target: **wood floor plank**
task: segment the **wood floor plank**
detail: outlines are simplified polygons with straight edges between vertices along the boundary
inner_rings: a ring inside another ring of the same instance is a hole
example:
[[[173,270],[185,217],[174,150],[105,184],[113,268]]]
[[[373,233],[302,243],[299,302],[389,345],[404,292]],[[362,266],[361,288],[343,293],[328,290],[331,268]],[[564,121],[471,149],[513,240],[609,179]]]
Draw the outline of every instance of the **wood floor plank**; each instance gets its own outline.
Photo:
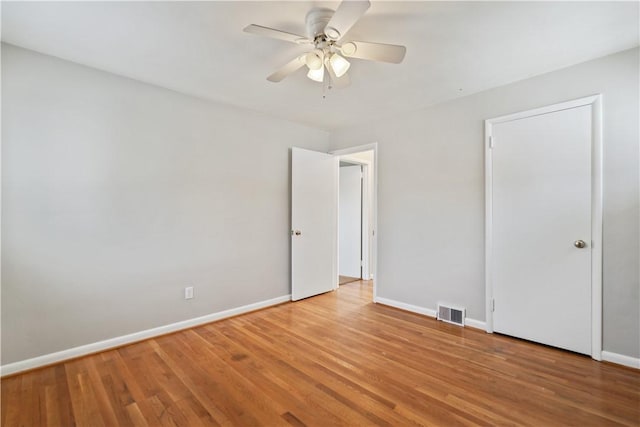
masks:
[[[125,407],[128,414],[128,416],[132,423],[126,425],[145,427],[149,426],[147,420],[140,410],[137,404],[134,402]]]
[[[96,365],[101,365],[99,356],[94,358],[83,358],[78,362],[82,362],[83,367],[86,371],[94,392],[99,412],[106,425],[112,426],[121,424],[121,422],[129,423],[130,421],[126,418],[118,417],[121,415],[121,411],[114,410],[113,406]],[[116,407],[120,407],[119,406],[116,401]]]
[[[73,416],[76,423],[80,425],[106,426],[101,416],[91,382],[86,372],[77,372],[74,370],[68,370],[67,375],[67,380],[69,387],[73,411]]]
[[[20,411],[21,406],[20,401],[21,376],[15,376],[10,379],[1,381],[2,385],[2,393],[0,393],[1,402],[0,419],[2,425],[18,425],[19,421]]]
[[[433,319],[371,302],[371,282],[359,281],[340,286],[338,290],[313,298],[273,307],[3,379],[0,426],[253,426],[426,425],[492,426],[497,425],[548,426],[573,425],[598,426],[640,426],[640,371],[595,361],[587,357],[517,339],[439,322]]]

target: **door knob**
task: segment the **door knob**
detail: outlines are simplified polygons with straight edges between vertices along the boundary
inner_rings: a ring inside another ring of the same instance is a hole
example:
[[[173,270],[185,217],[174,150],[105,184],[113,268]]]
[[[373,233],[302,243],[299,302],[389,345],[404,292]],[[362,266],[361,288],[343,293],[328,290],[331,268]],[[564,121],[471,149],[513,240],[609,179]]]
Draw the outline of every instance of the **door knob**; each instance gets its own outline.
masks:
[[[586,243],[582,240],[578,240],[574,242],[574,246],[577,248],[584,248],[586,247]]]

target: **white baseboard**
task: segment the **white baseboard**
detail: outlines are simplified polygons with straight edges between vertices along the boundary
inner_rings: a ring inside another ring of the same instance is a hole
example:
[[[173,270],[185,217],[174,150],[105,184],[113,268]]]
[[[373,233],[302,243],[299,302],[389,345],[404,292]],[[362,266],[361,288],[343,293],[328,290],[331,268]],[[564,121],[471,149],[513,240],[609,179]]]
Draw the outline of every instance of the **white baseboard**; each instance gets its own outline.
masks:
[[[403,310],[420,314],[435,318],[437,314],[435,310],[430,309],[405,303],[381,297],[376,297],[373,302],[393,307],[398,308]]]
[[[374,298],[374,302],[408,311],[428,316],[433,318],[437,318],[437,314],[436,310],[430,309],[401,302],[381,297]],[[478,329],[485,330],[486,328],[486,322],[477,320],[470,318],[465,318],[465,326]]]
[[[640,369],[640,358],[636,358],[628,356],[606,351],[602,351],[601,356],[603,361],[607,361],[613,363],[618,364],[637,369]]]
[[[484,331],[486,331],[486,322],[470,318],[466,317],[468,318],[465,318],[465,326],[466,326]]]
[[[75,358],[125,345],[200,325],[279,304],[290,301],[291,295],[285,295],[279,297],[227,310],[158,327],[89,344],[12,363],[0,366],[0,376],[13,374],[37,368]]]

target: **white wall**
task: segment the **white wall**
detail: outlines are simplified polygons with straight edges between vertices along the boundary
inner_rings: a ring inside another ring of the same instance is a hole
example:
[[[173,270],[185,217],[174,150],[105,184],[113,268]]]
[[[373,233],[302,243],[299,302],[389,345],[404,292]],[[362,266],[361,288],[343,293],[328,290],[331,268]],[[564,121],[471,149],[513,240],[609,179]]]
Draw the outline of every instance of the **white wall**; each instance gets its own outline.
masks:
[[[636,358],[640,356],[639,203],[639,55],[638,48],[421,110],[405,116],[351,127],[331,133],[331,149],[378,142],[378,296],[433,310],[440,299],[467,307],[469,317],[484,321],[484,185],[483,132],[485,119],[599,93],[604,95],[604,296],[604,350]]]
[[[289,203],[290,146],[327,151],[329,134],[288,122],[215,104],[4,44],[2,57],[2,365],[8,363],[289,294],[290,290]],[[195,285],[195,299],[183,301],[183,286]]]
[[[340,276],[361,277],[361,234],[362,230],[361,191],[361,184],[362,174],[360,165],[354,166],[340,166],[339,171],[339,257],[338,264]]]

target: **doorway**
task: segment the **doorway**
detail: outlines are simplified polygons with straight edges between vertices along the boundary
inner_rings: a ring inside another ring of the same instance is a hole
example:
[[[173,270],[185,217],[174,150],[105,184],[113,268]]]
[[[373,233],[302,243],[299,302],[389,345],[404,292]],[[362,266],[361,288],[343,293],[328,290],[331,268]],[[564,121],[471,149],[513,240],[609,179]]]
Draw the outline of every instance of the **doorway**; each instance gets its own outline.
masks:
[[[486,121],[486,250],[487,331],[501,333],[589,355],[598,360],[601,356],[601,304],[602,300],[601,263],[602,204],[601,187],[601,108],[599,95],[493,119]]]
[[[365,234],[363,230],[363,197],[363,165],[342,159],[339,163],[338,232],[338,252],[339,256],[338,263],[339,285],[361,280],[363,276],[363,238]]]
[[[376,296],[375,269],[376,239],[376,184],[377,144],[370,144],[337,151],[331,153],[338,157],[340,166],[339,180],[338,227],[338,285],[359,281],[366,286],[372,286],[374,301]]]
[[[361,277],[369,280],[364,285],[373,287],[368,292],[376,302],[376,283],[374,279],[376,271],[376,235],[377,143],[326,153],[291,147],[291,298],[295,301],[338,289],[339,285],[338,263],[339,255],[338,233],[339,161],[362,165],[362,226],[361,251],[362,268]]]

